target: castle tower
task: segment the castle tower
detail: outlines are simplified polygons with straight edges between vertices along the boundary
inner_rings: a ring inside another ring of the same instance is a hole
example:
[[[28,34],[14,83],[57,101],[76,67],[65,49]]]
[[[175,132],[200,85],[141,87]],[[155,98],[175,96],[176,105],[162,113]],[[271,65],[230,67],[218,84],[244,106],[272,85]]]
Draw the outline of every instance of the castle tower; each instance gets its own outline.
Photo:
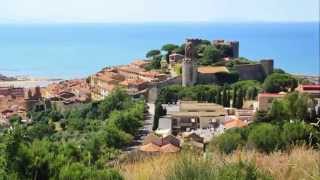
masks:
[[[261,60],[260,62],[264,71],[266,76],[270,75],[273,71],[274,69],[274,61],[271,59],[263,59],[265,60]]]
[[[234,41],[230,42],[231,45],[233,58],[239,58],[239,41]]]
[[[197,67],[197,63],[195,57],[195,47],[199,41],[200,42],[202,41],[198,39],[187,39],[186,43],[185,52],[185,56],[182,63],[182,86],[190,86],[194,85],[197,81],[198,75]]]

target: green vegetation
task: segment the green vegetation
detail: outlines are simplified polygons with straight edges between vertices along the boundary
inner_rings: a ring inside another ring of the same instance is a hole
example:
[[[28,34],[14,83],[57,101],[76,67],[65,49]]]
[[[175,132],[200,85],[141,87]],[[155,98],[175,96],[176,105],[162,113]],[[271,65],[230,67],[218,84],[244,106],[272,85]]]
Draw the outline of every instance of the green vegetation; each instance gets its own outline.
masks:
[[[301,94],[297,92],[294,92],[287,95],[281,100],[274,101],[271,108],[268,112],[257,112],[255,122],[249,125],[249,127],[241,129],[235,129],[227,131],[223,134],[213,139],[210,150],[217,149],[221,152],[228,154],[239,148],[254,148],[262,152],[270,153],[277,150],[286,150],[295,145],[306,145],[317,148],[320,141],[320,131],[315,127],[310,125],[309,123],[317,123],[320,114],[316,114],[312,98],[311,98],[305,94]]]
[[[107,165],[107,164],[118,156],[121,148],[127,145],[131,142],[132,138],[137,132],[139,127],[141,127],[145,109],[144,101],[138,100],[134,100],[130,97],[121,89],[117,89],[102,101],[90,103],[78,108],[65,112],[60,112],[48,107],[44,111],[44,108],[37,108],[28,114],[33,118],[33,123],[28,125],[17,123],[13,118],[12,123],[12,129],[7,129],[0,137],[0,178],[5,179],[78,179],[123,179],[119,173]]]
[[[295,120],[297,119],[302,120],[306,122],[312,123],[316,123],[317,121],[317,116],[319,117],[319,114],[317,115],[316,112],[314,100],[306,94],[302,94],[297,92],[293,92],[288,94],[281,100],[277,100],[273,101],[272,105],[269,111],[267,112],[258,112],[256,116],[256,121],[261,122],[267,122],[271,121],[276,122],[282,122],[290,120]]]
[[[233,103],[233,107],[238,107],[238,108],[242,107],[244,100],[252,100],[256,98],[260,90],[261,92],[261,84],[257,81],[248,80],[250,81],[239,81],[231,85],[225,84],[223,86],[215,85],[199,85],[188,87],[183,87],[179,85],[173,85],[162,88],[158,97],[159,102],[163,104],[171,103],[175,103],[179,100],[191,100],[203,102],[208,102],[220,104],[228,108],[232,99]]]
[[[175,163],[173,167],[169,172],[166,179],[171,180],[200,180],[205,179],[218,180],[222,179],[231,180],[235,179],[244,180],[253,179],[251,180],[260,179],[273,179],[269,175],[258,170],[252,163],[240,161],[235,163],[226,163],[222,165],[214,163],[214,161],[207,159],[199,159],[189,154],[183,156]]]
[[[211,65],[222,65],[228,67],[229,69],[233,69],[234,65],[239,64],[246,64],[255,63],[245,58],[239,58],[229,62],[222,61],[224,57],[231,57],[232,55],[232,50],[230,47],[223,45],[217,45],[219,46],[212,45],[210,41],[206,40],[202,40],[195,48],[196,55],[195,53],[195,55],[198,60],[199,58],[199,65],[206,65],[204,66]],[[176,53],[184,55],[185,53],[185,45],[184,43],[179,46],[179,45],[168,43],[170,44],[164,44],[161,48],[161,52],[160,50],[156,49],[149,50],[146,54],[146,57],[151,60],[151,65],[145,68],[148,70],[155,69],[160,69],[160,62],[162,58],[163,55],[167,61],[168,63],[169,61],[169,55],[173,53]],[[161,54],[162,50],[165,54]]]
[[[156,49],[152,50],[151,50],[147,52],[146,57],[149,58],[154,58],[155,56],[159,56],[161,53],[161,51]]]
[[[263,87],[266,92],[273,93],[293,91],[296,88],[298,84],[297,80],[295,78],[288,74],[285,74],[273,73],[266,78],[264,82]]]
[[[221,56],[221,51],[220,51],[215,47],[211,45],[206,45],[204,48],[203,53],[202,51],[202,56],[200,60],[200,64],[203,65],[211,65],[219,61],[220,58],[221,60],[222,54]]]

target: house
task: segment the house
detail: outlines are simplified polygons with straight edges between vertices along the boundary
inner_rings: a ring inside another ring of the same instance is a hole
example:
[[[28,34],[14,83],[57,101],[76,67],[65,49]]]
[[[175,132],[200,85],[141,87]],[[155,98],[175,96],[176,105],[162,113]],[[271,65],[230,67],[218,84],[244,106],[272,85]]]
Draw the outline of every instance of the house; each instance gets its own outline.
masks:
[[[306,93],[310,95],[311,97],[316,98],[320,98],[320,84],[311,84],[305,85],[301,84],[296,88],[296,92],[297,91],[301,93]]]
[[[259,94],[258,95],[258,110],[261,111],[268,111],[271,107],[273,101],[279,99],[283,98],[286,95],[283,93],[261,93]]]
[[[246,126],[249,124],[245,121],[243,121],[237,118],[236,118],[229,120],[223,123],[224,127],[224,129],[229,130],[227,129],[237,128],[241,128]]]
[[[254,116],[255,112],[255,110],[249,109],[236,109],[235,111],[235,115],[239,120],[246,121],[253,121]]]
[[[223,106],[217,104],[211,103],[200,103],[193,101],[181,101],[179,105],[179,112],[172,112],[171,116],[172,120],[172,132],[173,134],[177,134],[180,132],[191,131],[189,130],[203,129],[213,127],[213,123],[220,120],[224,119],[224,117],[226,113],[223,107]]]
[[[143,144],[139,149],[140,151],[145,152],[153,153],[157,152],[168,153],[174,153],[180,151],[180,140],[175,137],[176,136],[169,135],[165,137],[159,137],[153,134],[149,134],[144,140]]]
[[[156,129],[155,133],[161,136],[166,136],[172,134],[172,127],[171,120],[170,116],[163,116],[165,117],[160,117],[159,120],[159,124],[157,130]]]
[[[229,72],[229,70],[224,66],[202,66],[198,67],[198,82],[201,83],[205,84],[212,83],[217,81],[217,75],[220,74],[226,73],[227,75]]]
[[[151,62],[147,60],[135,60],[130,64],[133,66],[137,68],[144,68],[150,64]]]

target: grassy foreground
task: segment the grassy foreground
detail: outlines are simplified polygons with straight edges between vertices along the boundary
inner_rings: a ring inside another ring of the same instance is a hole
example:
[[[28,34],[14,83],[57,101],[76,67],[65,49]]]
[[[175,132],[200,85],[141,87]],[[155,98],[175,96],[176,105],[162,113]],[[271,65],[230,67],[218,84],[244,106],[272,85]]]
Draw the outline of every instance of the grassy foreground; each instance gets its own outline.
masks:
[[[192,155],[186,152],[181,152],[180,154],[162,155],[150,157],[140,161],[133,162],[122,164],[119,168],[125,179],[134,180],[145,180],[184,179],[263,179],[296,180],[305,179],[316,180],[320,179],[320,152],[303,146],[291,148],[290,152],[276,152],[268,154],[264,154],[257,152],[240,150],[228,155],[222,155],[216,152],[207,154],[207,158],[203,158],[202,156]]]

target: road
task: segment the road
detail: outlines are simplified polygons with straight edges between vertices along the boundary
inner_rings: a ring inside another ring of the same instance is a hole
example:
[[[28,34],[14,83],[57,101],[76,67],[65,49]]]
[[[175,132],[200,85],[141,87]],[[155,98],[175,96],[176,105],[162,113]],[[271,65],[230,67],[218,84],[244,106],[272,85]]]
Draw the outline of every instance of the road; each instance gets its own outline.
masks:
[[[143,127],[141,127],[132,144],[124,150],[128,152],[136,150],[142,143],[145,137],[151,132],[152,132],[153,122],[154,113],[155,105],[151,103],[148,103],[148,111],[145,115],[145,118],[143,123]]]

